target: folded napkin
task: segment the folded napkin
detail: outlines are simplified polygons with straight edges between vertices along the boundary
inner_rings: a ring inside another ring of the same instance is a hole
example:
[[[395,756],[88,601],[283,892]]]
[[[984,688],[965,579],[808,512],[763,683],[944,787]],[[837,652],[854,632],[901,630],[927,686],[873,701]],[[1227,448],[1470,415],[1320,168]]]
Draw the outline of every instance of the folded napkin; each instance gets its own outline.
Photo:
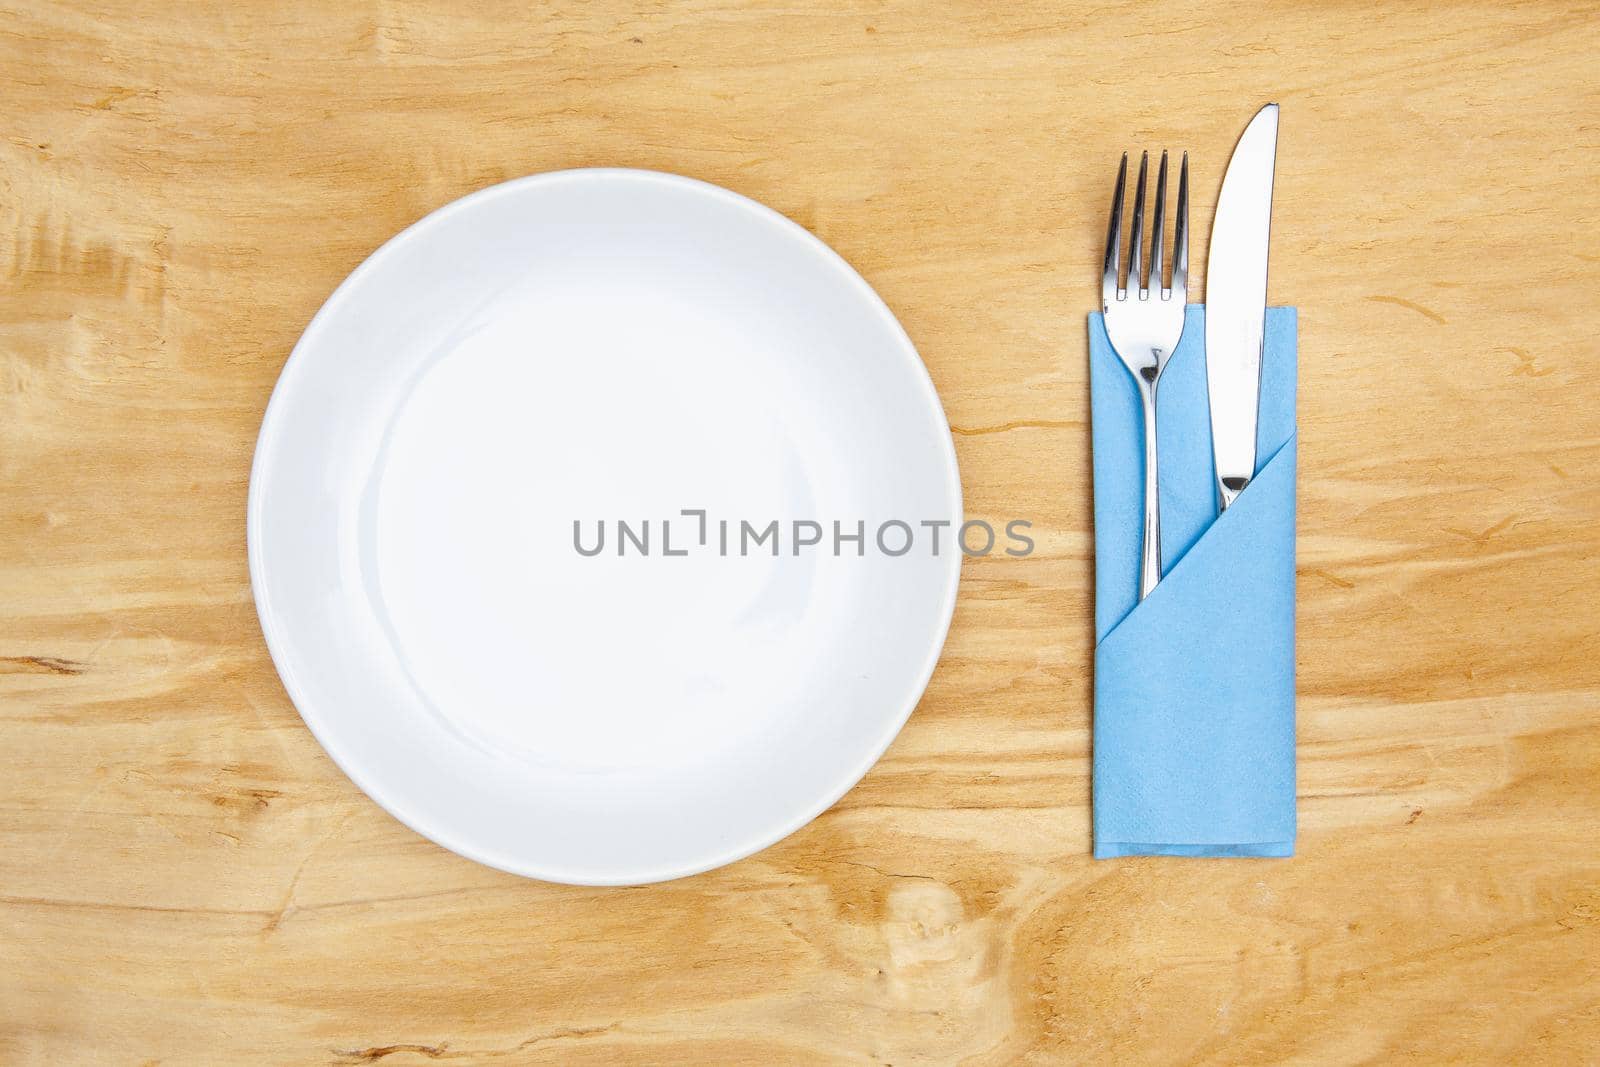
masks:
[[[1296,310],[1268,308],[1262,374],[1256,477],[1227,511],[1218,516],[1204,358],[1204,307],[1189,306],[1181,341],[1162,376],[1157,393],[1160,507],[1164,576],[1149,598],[1138,601],[1143,503],[1142,415],[1135,384],[1109,344],[1100,313],[1089,318],[1096,576],[1096,635],[1093,769],[1094,855],[1101,858],[1129,855],[1292,856],[1296,831],[1294,669]]]

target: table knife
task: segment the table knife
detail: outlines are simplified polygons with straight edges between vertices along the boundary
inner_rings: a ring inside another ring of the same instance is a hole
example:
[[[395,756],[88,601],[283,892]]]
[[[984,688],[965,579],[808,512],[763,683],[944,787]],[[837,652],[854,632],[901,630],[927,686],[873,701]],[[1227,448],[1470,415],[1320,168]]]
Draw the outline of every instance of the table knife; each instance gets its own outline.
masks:
[[[1206,273],[1205,356],[1213,446],[1220,509],[1230,506],[1254,475],[1266,297],[1270,217],[1278,122],[1278,104],[1268,104],[1249,122],[1229,161],[1214,217]]]

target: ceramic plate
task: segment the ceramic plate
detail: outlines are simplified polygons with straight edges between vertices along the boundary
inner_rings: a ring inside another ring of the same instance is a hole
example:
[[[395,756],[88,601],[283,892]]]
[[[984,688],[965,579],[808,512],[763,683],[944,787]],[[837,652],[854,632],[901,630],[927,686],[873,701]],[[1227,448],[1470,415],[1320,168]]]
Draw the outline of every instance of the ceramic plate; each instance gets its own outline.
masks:
[[[745,856],[792,833],[840,798],[885,751],[931,676],[953,610],[959,567],[960,487],[950,433],[928,374],[904,331],[860,275],[807,231],[747,198],[691,179],[634,170],[580,170],[536,176],[487,189],[437,211],[387,243],[343,282],[305,331],[273,392],[257,446],[249,493],[248,540],[254,595],[267,642],[291,699],[330,756],[369,796],[417,832],[469,858],[526,876],[582,884],[640,884],[703,871]]]

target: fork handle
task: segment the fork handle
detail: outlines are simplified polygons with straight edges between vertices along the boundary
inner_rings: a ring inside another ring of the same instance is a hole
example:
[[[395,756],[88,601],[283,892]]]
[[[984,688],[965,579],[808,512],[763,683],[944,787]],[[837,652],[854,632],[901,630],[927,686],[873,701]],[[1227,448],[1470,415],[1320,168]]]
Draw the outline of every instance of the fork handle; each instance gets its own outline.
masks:
[[[1162,557],[1160,531],[1156,413],[1156,383],[1141,380],[1139,389],[1143,411],[1145,453],[1144,472],[1144,520],[1143,525],[1140,600],[1144,599],[1154,590],[1162,575]]]

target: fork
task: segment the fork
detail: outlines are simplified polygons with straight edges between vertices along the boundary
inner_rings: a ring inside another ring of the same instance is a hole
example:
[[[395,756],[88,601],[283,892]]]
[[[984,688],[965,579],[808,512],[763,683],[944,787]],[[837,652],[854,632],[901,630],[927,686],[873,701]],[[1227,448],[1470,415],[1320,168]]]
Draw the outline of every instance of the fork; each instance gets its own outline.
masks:
[[[1184,327],[1189,253],[1188,230],[1188,153],[1182,159],[1174,223],[1175,237],[1170,285],[1163,286],[1163,227],[1168,168],[1168,154],[1163,150],[1157,180],[1147,276],[1144,271],[1144,217],[1148,151],[1141,155],[1129,242],[1129,271],[1126,285],[1120,284],[1120,252],[1121,222],[1128,163],[1127,153],[1122,156],[1110,216],[1103,271],[1103,318],[1109,342],[1137,384],[1143,412],[1145,454],[1144,471],[1144,510],[1140,589],[1141,601],[1151,593],[1162,576],[1157,454],[1156,395],[1160,377],[1179,341]]]

